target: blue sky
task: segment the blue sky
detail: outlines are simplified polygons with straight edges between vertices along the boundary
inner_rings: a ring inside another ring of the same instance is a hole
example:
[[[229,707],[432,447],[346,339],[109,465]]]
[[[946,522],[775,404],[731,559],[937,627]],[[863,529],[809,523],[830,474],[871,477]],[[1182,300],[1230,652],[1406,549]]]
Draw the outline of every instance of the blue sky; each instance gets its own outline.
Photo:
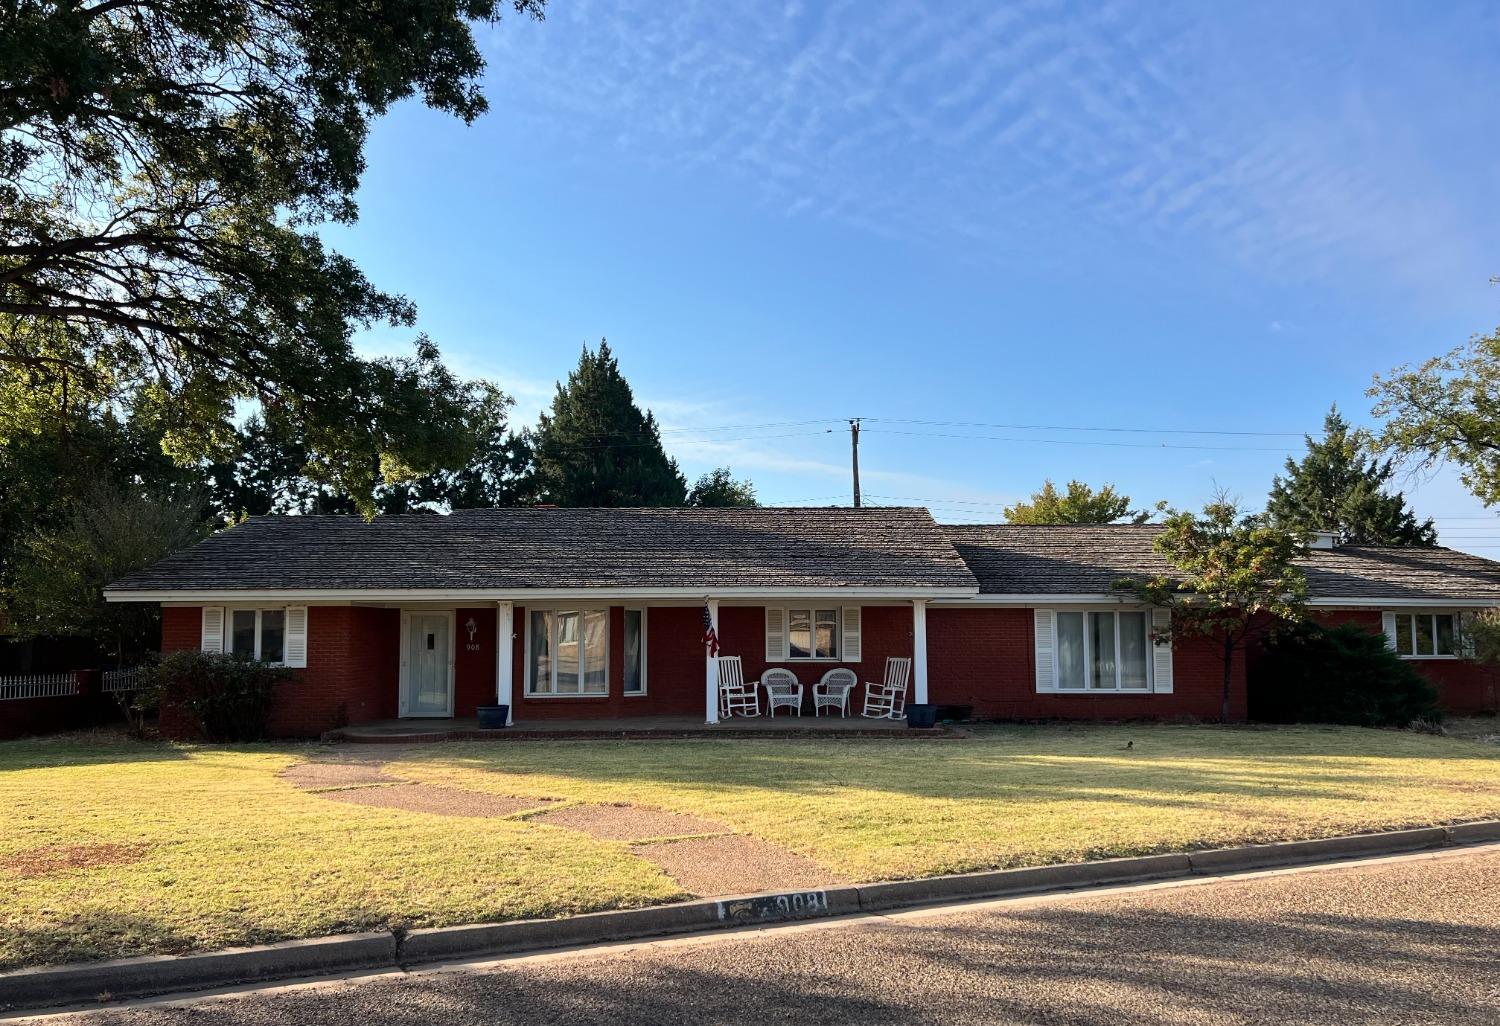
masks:
[[[509,19],[482,32],[492,113],[469,127],[409,103],[382,119],[371,136],[358,225],[326,232],[380,284],[416,300],[424,329],[460,371],[493,379],[517,398],[517,421],[531,422],[584,345],[605,336],[690,477],[721,463],[752,479],[766,502],[848,501],[848,416],[867,417],[860,450],[867,501],[930,505],[943,520],[1000,520],[999,507],[1052,478],[1111,482],[1142,503],[1199,504],[1220,484],[1257,506],[1282,460],[1335,400],[1357,422],[1368,422],[1370,375],[1442,351],[1500,323],[1500,138],[1493,86],[1500,75],[1500,6],[1493,4],[1126,4],[605,2],[553,0],[545,23]],[[1438,516],[1446,542],[1500,557],[1500,530],[1448,473],[1409,482],[1419,511]],[[362,341],[370,351],[401,351],[410,333],[374,332]]]

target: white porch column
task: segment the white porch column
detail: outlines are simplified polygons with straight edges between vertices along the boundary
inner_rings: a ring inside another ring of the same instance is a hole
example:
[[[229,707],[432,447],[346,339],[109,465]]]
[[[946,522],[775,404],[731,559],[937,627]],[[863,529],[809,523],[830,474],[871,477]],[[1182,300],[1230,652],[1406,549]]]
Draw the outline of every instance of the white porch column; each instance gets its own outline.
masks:
[[[715,724],[719,722],[718,680],[717,665],[710,651],[705,646],[706,662],[706,723]],[[717,636],[719,628],[719,600],[707,598],[706,603],[712,628]]]
[[[913,701],[917,703],[928,703],[927,647],[926,624],[926,599],[913,600],[913,625],[914,629],[913,668],[914,696]]]
[[[514,604],[508,600],[497,603],[496,634],[496,702],[508,706],[507,725],[513,724],[514,716],[513,696]]]

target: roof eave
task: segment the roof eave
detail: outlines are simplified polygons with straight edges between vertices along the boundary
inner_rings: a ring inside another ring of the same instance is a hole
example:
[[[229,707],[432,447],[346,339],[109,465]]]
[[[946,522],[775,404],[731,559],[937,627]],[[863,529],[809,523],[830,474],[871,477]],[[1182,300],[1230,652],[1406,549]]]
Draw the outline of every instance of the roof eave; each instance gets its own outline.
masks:
[[[446,601],[465,602],[590,600],[701,599],[773,598],[778,599],[808,598],[930,600],[977,596],[977,586],[847,586],[830,585],[818,587],[615,587],[524,589],[493,589],[340,588],[318,589],[296,588],[201,588],[105,589],[104,596],[107,602],[168,602],[185,604],[244,603],[265,600],[288,602],[423,602]]]

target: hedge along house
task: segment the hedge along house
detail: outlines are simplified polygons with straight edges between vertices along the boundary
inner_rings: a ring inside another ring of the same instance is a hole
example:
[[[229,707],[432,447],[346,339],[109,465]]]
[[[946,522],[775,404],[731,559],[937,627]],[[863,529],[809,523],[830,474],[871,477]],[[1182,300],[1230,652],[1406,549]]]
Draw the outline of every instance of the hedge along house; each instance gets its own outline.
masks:
[[[880,681],[887,657],[912,658],[910,701],[972,705],[977,716],[999,718],[1218,718],[1222,684],[1220,652],[1208,638],[1152,642],[1171,614],[1126,601],[1110,589],[1119,576],[1170,572],[1152,547],[1157,527],[943,526],[913,507],[758,509],[509,509],[379,517],[265,517],[252,519],[110,586],[108,599],[163,604],[163,649],[225,650],[285,664],[299,671],[277,696],[271,729],[292,737],[376,720],[471,717],[479,704],[508,704],[513,722],[673,716],[718,721],[716,682],[705,644],[705,615],[713,622],[723,654],[741,656],[749,681],[771,666],[787,667],[808,685],[834,666],[849,666],[864,681]],[[1500,603],[1500,564],[1447,550],[1329,548],[1313,551],[1306,564],[1317,614],[1385,629],[1397,651],[1420,662],[1456,710],[1493,703],[1495,674],[1458,658],[1456,638],[1463,613]],[[1244,666],[1235,666],[1233,705],[1236,717],[1246,709]]]

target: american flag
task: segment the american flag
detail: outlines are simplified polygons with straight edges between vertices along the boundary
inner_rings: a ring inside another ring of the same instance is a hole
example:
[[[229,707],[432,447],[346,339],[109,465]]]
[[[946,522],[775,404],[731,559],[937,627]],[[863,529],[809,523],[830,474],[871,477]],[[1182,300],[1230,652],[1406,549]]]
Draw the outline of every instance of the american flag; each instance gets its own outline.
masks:
[[[708,647],[710,657],[716,657],[720,647],[719,639],[713,623],[713,617],[707,601],[705,601],[702,618],[705,630],[702,642]]]

